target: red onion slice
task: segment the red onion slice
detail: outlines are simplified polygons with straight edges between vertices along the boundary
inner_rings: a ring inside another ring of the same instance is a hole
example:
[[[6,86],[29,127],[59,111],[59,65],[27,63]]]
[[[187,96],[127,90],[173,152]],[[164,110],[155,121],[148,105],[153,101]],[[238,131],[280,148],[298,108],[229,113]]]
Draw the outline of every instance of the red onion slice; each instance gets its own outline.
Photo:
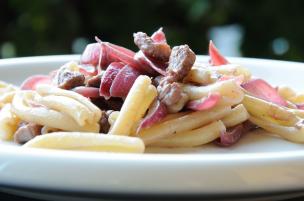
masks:
[[[144,119],[142,121],[139,126],[137,130],[137,133],[142,129],[150,127],[156,123],[157,123],[163,119],[167,114],[167,109],[165,105],[166,104],[164,104],[158,100],[155,100],[149,109],[148,113]]]
[[[165,76],[166,74],[165,70],[159,67],[148,58],[146,57],[142,51],[138,51],[135,55],[134,58],[139,64],[140,62],[141,67],[145,69],[145,71],[149,73],[150,74],[155,75],[155,71],[160,74]]]
[[[29,77],[21,84],[20,89],[23,90],[35,90],[37,85],[40,84],[51,84],[52,82],[51,78],[50,76],[42,75],[34,75]]]
[[[162,43],[166,43],[167,41],[166,42],[166,37],[163,31],[163,28],[162,27],[160,28],[155,32],[152,34],[151,39],[155,42]]]
[[[79,70],[80,72],[81,73],[86,76],[94,76],[98,74],[98,71],[96,67],[92,65],[81,65]]]
[[[194,100],[187,103],[186,107],[192,110],[199,111],[210,109],[216,106],[220,100],[221,99],[221,95],[218,93],[212,93],[208,95],[208,96],[198,100]]]
[[[297,109],[304,110],[304,104],[303,103],[301,104],[296,104]]]
[[[99,88],[92,87],[88,87],[81,86],[77,87],[76,87],[71,90],[79,94],[80,94],[85,97],[90,98],[95,98],[100,97],[99,90]]]
[[[265,81],[261,79],[253,79],[249,81],[248,82],[241,85],[244,89],[254,96],[261,99],[277,104],[281,106],[288,106],[287,102],[278,94],[277,90]]]
[[[81,58],[80,60],[82,64],[90,64],[94,66],[97,66],[99,62],[99,60],[101,53],[101,48],[100,44],[96,43],[91,43],[93,44],[88,44],[85,49],[81,56]]]
[[[220,54],[219,50],[216,48],[212,41],[210,41],[209,46],[209,51],[210,61],[209,61],[212,66],[217,66],[222,65],[229,64],[228,60],[226,60],[226,58]]]
[[[125,64],[118,62],[114,62],[110,64],[102,76],[101,81],[99,92],[101,97],[102,96],[106,98],[106,99],[110,98],[110,89],[115,78],[119,72],[125,65]]]
[[[133,68],[127,65],[125,65],[118,73],[113,81],[113,82],[110,88],[110,96],[113,97],[119,97],[123,98],[126,97],[130,90],[137,77],[140,75],[140,72],[139,72]]]
[[[223,147],[227,147],[231,146],[235,144],[239,141],[242,136],[251,130],[257,127],[249,121],[247,121],[228,130],[229,131],[223,132],[222,131],[220,138],[215,141],[215,145],[216,144]]]

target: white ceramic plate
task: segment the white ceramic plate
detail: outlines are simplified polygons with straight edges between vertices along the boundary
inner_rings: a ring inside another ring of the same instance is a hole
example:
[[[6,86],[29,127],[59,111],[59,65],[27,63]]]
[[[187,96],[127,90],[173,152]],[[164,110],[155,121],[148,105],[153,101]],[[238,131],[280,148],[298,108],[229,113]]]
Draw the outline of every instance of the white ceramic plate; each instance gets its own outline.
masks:
[[[212,145],[191,149],[151,149],[145,154],[118,154],[49,150],[23,149],[11,143],[0,143],[0,183],[3,187],[19,189],[35,189],[40,192],[71,192],[87,196],[104,194],[117,195],[185,195],[220,197],[234,195],[267,195],[285,192],[301,192],[304,188],[304,145],[291,143],[277,138],[270,137],[259,131],[247,135],[236,145],[230,148],[220,148]],[[230,62],[241,64],[249,68],[255,76],[265,78],[273,85],[284,84],[304,91],[304,64],[300,63],[256,59],[236,58],[230,58]],[[0,80],[11,82],[19,85],[28,75],[45,73],[57,68],[64,63],[71,60],[77,60],[80,56],[72,55],[70,56],[57,56],[35,57],[0,60]],[[206,61],[207,57],[199,57],[199,59]]]

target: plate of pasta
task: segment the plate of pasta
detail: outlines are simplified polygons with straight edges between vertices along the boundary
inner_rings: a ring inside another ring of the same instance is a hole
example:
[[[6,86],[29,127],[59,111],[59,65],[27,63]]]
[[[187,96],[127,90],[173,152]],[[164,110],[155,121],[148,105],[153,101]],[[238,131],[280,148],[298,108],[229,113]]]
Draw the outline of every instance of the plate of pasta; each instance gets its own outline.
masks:
[[[133,33],[134,43],[139,48],[137,52],[96,38],[96,42],[88,45],[81,55],[48,56],[6,59],[0,60],[0,173],[0,184],[2,188],[13,189],[20,193],[35,189],[36,194],[43,192],[71,192],[89,197],[103,194],[120,195],[174,195],[227,197],[235,195],[273,195],[279,192],[302,192],[304,183],[301,172],[304,166],[304,120],[304,87],[302,83],[304,64],[293,62],[260,59],[238,58],[225,58],[211,41],[208,56],[196,55],[188,45],[170,46],[167,42],[164,31],[160,28],[150,36],[142,32]]]

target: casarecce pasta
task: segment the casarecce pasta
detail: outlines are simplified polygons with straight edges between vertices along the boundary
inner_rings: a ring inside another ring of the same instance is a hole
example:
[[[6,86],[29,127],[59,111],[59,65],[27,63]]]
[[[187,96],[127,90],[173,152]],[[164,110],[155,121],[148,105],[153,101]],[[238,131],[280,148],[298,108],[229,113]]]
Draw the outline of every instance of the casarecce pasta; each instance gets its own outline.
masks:
[[[289,87],[273,87],[262,79],[252,78],[251,73],[248,69],[240,65],[231,63],[219,53],[211,41],[209,46],[210,62],[205,64],[196,60],[196,56],[188,45],[183,45],[171,47],[167,44],[164,32],[160,29],[150,36],[140,33],[134,33],[134,41],[139,49],[136,53],[127,49],[101,40],[96,37],[97,42],[88,45],[81,56],[79,61],[70,61],[48,75],[38,75],[27,78],[19,88],[4,82],[0,82],[0,136],[2,140],[13,140],[26,148],[39,148],[134,153],[144,153],[146,147],[188,148],[195,147],[214,142],[219,145],[226,146],[231,146],[239,141],[243,134],[255,128],[261,128],[287,140],[297,143],[304,143],[303,121],[304,115],[304,94],[295,92]]]

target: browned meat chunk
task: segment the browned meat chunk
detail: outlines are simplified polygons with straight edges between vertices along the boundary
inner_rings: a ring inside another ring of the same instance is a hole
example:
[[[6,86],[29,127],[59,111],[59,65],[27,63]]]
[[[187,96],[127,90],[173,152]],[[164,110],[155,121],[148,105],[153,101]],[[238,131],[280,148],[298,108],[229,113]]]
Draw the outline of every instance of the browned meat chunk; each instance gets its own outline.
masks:
[[[171,53],[171,49],[169,45],[168,44],[164,42],[158,43],[159,42],[154,42],[151,37],[149,37],[146,33],[140,32],[138,32],[133,34],[134,38],[134,42],[143,53],[148,57],[159,61],[166,62],[168,61]]]
[[[61,71],[63,72],[58,72],[58,75],[56,76],[57,80],[56,80],[58,87],[64,89],[68,90],[79,86],[83,86],[85,81],[85,76],[82,74],[78,72],[70,71]]]
[[[23,144],[32,139],[36,136],[41,134],[41,132],[42,126],[34,123],[22,123],[16,132],[15,131],[14,137],[14,141],[19,144]]]
[[[152,80],[152,84],[156,87],[158,87],[163,79],[165,77],[161,75],[160,75],[158,76],[153,79]]]
[[[170,77],[170,80],[175,81],[182,81],[184,77],[188,74],[196,59],[194,52],[190,49],[188,45],[182,45],[180,46],[175,46],[172,50],[169,61],[169,65],[167,69],[168,76]]]
[[[108,110],[107,112],[103,112],[102,115],[102,116],[99,123],[100,125],[100,133],[104,133],[104,134],[108,133],[109,130],[111,125],[110,124],[108,121],[109,115],[114,111],[112,110]]]
[[[189,47],[188,45],[183,45],[179,46],[173,47],[170,57],[169,61],[169,65],[167,69],[167,74],[165,77],[161,77],[155,80],[156,83],[159,84],[157,88],[158,89],[159,97],[160,101],[166,105],[169,112],[176,112],[182,109],[184,105],[188,100],[188,95],[183,92],[181,87],[178,82],[183,80],[187,75],[191,69],[195,61],[196,57],[193,51]]]
[[[167,106],[169,106],[175,104],[182,98],[182,94],[183,92],[181,87],[175,82],[171,83],[166,83],[166,84],[161,86],[161,85],[157,88],[159,93],[159,96],[158,96],[161,102],[162,102]]]
[[[92,78],[88,79],[87,84],[88,87],[98,87],[99,89],[101,81],[101,76],[102,78],[101,74],[99,75],[93,76]]]

